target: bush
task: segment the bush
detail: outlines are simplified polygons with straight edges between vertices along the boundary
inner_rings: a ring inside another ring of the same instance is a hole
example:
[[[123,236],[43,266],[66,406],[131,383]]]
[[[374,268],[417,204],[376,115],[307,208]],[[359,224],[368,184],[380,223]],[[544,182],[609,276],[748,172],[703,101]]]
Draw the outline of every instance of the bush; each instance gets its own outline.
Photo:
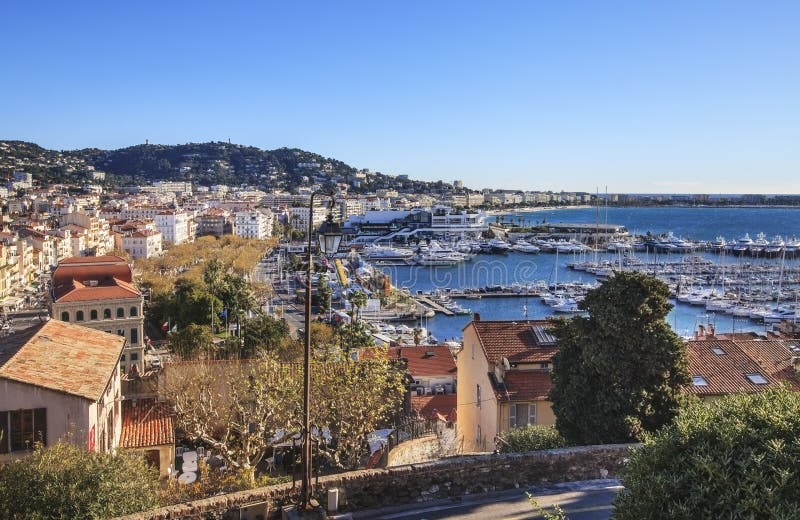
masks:
[[[501,453],[524,452],[566,447],[566,441],[554,427],[531,425],[513,428],[504,434],[498,436],[497,448]]]
[[[797,470],[797,462],[800,458],[800,396],[785,389],[778,389],[752,395],[741,394],[727,397],[711,404],[697,403],[682,412],[673,423],[647,439],[633,454],[623,473],[622,481],[626,490],[617,496],[615,518],[619,520],[702,518],[796,518],[800,509],[800,474]]]
[[[0,519],[52,519],[109,518],[151,509],[156,506],[158,474],[156,470],[148,466],[140,453],[121,451],[117,456],[88,452],[71,444],[60,442],[49,447],[37,448],[27,457],[0,466]]]

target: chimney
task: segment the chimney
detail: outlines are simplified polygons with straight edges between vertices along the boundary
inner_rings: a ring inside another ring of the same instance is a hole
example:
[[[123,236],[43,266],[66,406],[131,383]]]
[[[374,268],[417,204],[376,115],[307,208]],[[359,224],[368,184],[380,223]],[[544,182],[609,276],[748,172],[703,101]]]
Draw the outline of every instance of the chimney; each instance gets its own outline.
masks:
[[[708,326],[709,330],[708,335],[712,337],[715,336],[715,328],[713,324],[709,324]]]
[[[398,359],[402,358],[401,350],[399,347],[397,350],[397,357]]]
[[[699,326],[698,324],[697,339],[704,339],[705,337],[705,328],[701,323]]]
[[[473,321],[480,321],[480,314],[476,312],[477,313],[473,313]]]

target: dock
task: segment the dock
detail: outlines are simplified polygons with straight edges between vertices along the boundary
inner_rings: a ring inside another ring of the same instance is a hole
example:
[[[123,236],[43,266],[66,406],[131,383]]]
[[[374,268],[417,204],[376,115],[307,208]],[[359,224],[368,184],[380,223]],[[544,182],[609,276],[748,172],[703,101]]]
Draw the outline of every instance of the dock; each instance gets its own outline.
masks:
[[[422,305],[427,308],[443,314],[446,316],[453,316],[456,314],[454,312],[435,302],[428,297],[423,295],[415,295],[414,298],[417,303]]]

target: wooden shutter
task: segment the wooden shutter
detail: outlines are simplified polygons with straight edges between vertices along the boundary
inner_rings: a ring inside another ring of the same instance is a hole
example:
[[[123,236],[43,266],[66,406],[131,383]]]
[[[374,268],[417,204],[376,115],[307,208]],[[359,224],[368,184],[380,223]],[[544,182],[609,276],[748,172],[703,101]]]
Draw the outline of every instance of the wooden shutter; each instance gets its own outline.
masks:
[[[38,408],[34,410],[34,438],[35,442],[41,442],[43,446],[48,446],[47,437],[47,429],[46,408]]]
[[[532,425],[536,424],[536,404],[531,402],[528,406],[528,424]]]
[[[509,406],[509,428],[513,428],[517,426],[516,417],[516,405],[512,403]]]
[[[8,411],[0,411],[0,454],[4,454],[9,452],[9,440],[8,417]]]

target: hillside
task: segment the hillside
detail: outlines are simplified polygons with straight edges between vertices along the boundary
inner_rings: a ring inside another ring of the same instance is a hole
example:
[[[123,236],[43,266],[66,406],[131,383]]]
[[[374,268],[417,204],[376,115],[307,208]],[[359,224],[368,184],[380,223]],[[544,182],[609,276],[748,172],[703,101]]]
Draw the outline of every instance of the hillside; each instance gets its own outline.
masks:
[[[118,186],[147,183],[162,180],[191,181],[198,185],[209,186],[218,184],[254,186],[263,189],[294,189],[304,184],[338,182],[348,184],[354,192],[371,191],[380,188],[414,190],[425,189],[429,183],[397,179],[379,173],[357,174],[357,170],[341,161],[303,150],[286,148],[271,150],[222,142],[194,143],[179,145],[165,145],[143,144],[115,150],[87,149],[67,151],[47,150],[35,144],[19,141],[0,141],[0,175],[5,177],[15,171],[23,171],[33,174],[35,180],[42,183],[66,182],[75,183],[93,182],[92,172],[106,172],[105,184]]]

